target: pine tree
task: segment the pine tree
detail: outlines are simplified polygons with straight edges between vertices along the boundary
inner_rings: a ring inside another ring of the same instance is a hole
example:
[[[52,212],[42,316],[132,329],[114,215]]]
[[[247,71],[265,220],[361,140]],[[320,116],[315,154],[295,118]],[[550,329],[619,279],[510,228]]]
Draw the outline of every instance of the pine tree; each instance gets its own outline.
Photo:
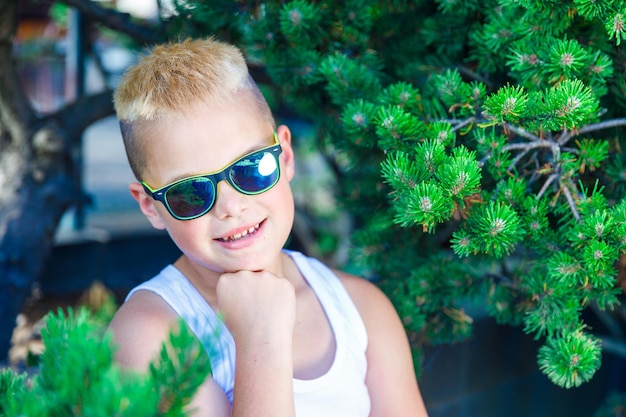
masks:
[[[617,263],[626,250],[626,159],[623,150],[626,100],[625,67],[626,3],[616,0],[489,0],[484,2],[445,0],[344,1],[230,2],[174,1],[179,19],[174,27],[179,37],[215,34],[244,48],[251,64],[264,69],[282,104],[310,120],[318,133],[319,146],[337,175],[339,202],[355,221],[350,269],[376,280],[392,298],[412,338],[419,364],[420,346],[462,340],[472,333],[472,320],[464,308],[471,300],[484,302],[487,311],[499,323],[519,326],[545,343],[538,353],[538,367],[557,385],[571,388],[591,379],[600,365],[602,348],[610,349],[625,326],[618,322],[615,335],[593,333],[581,314],[590,309],[606,321],[615,321],[626,284],[618,281]]]
[[[8,368],[0,373],[0,417],[71,416],[109,417],[113,416],[146,417],[181,417],[192,415],[189,406],[190,399],[211,371],[210,363],[202,345],[182,322],[178,331],[171,334],[168,342],[163,345],[160,355],[150,366],[149,371],[145,374],[123,371],[113,360],[115,348],[103,322],[86,308],[82,307],[77,310],[70,309],[66,314],[60,310],[49,313],[42,334],[45,350],[38,359],[38,366],[30,377],[26,373],[19,374]]]

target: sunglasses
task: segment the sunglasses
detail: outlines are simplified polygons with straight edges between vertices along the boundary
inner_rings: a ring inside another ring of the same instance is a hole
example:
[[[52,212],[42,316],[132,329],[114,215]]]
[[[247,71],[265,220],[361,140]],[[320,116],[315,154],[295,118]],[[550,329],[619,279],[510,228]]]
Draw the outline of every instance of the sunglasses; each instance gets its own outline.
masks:
[[[274,132],[274,144],[243,156],[217,172],[193,176],[181,179],[156,190],[152,189],[147,183],[141,182],[146,192],[154,199],[161,202],[175,219],[182,220],[191,220],[202,216],[210,211],[216,202],[218,191],[218,185],[221,181],[225,180],[236,190],[245,195],[255,195],[263,193],[270,189],[278,182],[280,177],[279,156],[282,152],[276,132]]]

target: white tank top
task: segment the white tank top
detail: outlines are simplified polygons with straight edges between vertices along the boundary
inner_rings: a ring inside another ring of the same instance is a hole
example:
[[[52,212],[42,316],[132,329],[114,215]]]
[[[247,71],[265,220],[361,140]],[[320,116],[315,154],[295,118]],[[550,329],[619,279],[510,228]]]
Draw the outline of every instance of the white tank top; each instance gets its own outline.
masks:
[[[291,257],[318,298],[335,336],[336,350],[333,363],[327,373],[315,379],[309,380],[294,379],[293,383],[296,412],[297,417],[367,417],[370,411],[370,398],[365,382],[367,367],[366,353],[367,345],[367,333],[360,314],[339,278],[327,267],[317,260],[293,251],[284,251]],[[235,371],[235,344],[230,332],[202,296],[177,268],[169,264],[157,276],[133,289],[128,295],[127,300],[137,290],[149,290],[163,298],[182,318],[203,344],[211,360],[213,378],[224,391],[232,405]]]

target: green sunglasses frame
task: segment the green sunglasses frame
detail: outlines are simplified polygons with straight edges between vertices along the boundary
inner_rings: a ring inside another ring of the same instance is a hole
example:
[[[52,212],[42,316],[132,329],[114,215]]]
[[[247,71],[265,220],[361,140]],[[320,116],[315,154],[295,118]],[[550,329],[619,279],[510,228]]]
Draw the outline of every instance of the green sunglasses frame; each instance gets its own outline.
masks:
[[[218,185],[221,181],[226,181],[236,190],[245,195],[256,195],[261,194],[267,191],[277,184],[280,179],[280,164],[278,158],[282,152],[282,148],[279,142],[277,132],[273,132],[274,144],[243,155],[222,169],[214,172],[186,177],[166,185],[154,191],[145,181],[140,181],[147,194],[151,196],[153,199],[161,202],[167,210],[171,216],[178,220],[190,220],[198,218],[209,212],[214,206],[217,199],[219,190]],[[268,152],[274,156],[278,163],[277,168],[278,172],[276,180],[272,184],[272,185],[261,190],[252,192],[242,189],[233,182],[230,176],[230,173],[234,166],[243,160],[253,155],[262,152]],[[191,216],[181,216],[174,213],[169,204],[166,197],[167,191],[173,187],[182,183],[197,178],[207,178],[213,185],[215,190],[215,194],[212,202],[207,208],[198,214]]]

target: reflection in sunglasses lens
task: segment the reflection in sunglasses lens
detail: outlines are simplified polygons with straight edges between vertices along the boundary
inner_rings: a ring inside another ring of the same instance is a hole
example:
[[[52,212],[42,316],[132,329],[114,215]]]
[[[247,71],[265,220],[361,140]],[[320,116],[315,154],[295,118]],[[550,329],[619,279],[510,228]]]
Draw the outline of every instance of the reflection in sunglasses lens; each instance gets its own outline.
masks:
[[[269,152],[265,152],[253,155],[254,161],[248,161],[244,164],[236,164],[231,172],[231,180],[237,187],[246,192],[254,193],[261,192],[274,185],[277,178],[277,162],[275,157]]]
[[[168,190],[167,199],[169,205],[173,212],[182,217],[189,217],[200,213],[206,209],[208,205],[212,203],[214,196],[214,187],[212,182],[206,178],[197,178],[192,180],[186,181]]]

